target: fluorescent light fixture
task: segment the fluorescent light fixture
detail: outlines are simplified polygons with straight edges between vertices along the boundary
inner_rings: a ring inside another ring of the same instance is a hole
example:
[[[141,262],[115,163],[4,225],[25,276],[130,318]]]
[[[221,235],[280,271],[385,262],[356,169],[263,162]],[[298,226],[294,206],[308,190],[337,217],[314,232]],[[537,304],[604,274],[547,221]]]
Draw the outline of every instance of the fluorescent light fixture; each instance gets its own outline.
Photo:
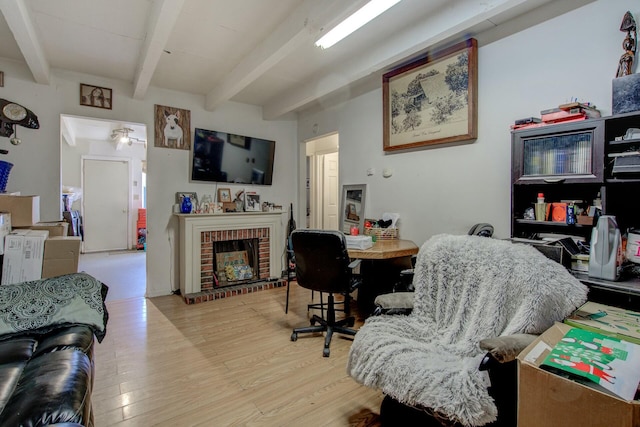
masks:
[[[401,0],[372,0],[343,21],[322,37],[314,44],[317,46],[326,49],[332,46],[384,12],[399,2]]]

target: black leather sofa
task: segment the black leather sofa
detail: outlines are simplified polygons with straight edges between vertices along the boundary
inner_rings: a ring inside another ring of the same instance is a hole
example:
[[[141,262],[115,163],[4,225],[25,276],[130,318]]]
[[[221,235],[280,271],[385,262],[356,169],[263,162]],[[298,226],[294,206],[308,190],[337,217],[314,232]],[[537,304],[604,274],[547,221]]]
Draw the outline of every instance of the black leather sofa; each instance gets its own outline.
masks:
[[[94,371],[93,351],[94,339],[93,331],[88,326],[73,326],[56,329],[44,335],[31,335],[27,333],[21,337],[16,337],[0,343],[0,426],[37,426],[61,423],[74,423],[85,426],[93,426],[91,399]]]
[[[107,312],[103,302],[108,288],[90,276],[83,273],[0,287],[0,376],[0,426],[94,426],[91,399],[94,377],[94,343],[103,339],[106,333]]]

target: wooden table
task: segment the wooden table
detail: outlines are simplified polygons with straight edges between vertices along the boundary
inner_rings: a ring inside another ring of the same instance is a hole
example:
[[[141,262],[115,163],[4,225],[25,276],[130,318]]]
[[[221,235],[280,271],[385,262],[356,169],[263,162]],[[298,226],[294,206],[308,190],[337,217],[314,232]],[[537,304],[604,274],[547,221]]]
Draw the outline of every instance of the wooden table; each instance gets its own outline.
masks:
[[[400,271],[412,267],[411,256],[418,253],[419,248],[414,242],[407,240],[391,239],[393,240],[380,240],[374,243],[373,247],[364,250],[352,248],[348,249],[349,256],[354,259],[362,259],[360,271],[363,281],[358,291],[357,301],[361,312],[365,314],[373,311],[375,297],[381,294],[392,292],[394,286],[400,279]]]
[[[418,253],[419,249],[415,243],[409,240],[391,239],[393,240],[378,240],[371,248],[362,250],[358,249],[349,248],[348,253],[351,258],[366,259],[387,259],[411,256]]]

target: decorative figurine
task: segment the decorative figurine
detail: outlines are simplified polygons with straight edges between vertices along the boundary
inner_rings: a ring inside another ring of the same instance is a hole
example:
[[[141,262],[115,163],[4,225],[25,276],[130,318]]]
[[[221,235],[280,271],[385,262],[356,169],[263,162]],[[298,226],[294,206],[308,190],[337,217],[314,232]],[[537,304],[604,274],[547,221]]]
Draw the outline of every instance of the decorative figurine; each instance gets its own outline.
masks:
[[[636,23],[633,17],[629,11],[627,11],[624,16],[621,24],[620,31],[627,32],[627,34],[623,42],[622,46],[625,52],[620,58],[616,77],[620,77],[632,74],[633,65],[636,47]]]

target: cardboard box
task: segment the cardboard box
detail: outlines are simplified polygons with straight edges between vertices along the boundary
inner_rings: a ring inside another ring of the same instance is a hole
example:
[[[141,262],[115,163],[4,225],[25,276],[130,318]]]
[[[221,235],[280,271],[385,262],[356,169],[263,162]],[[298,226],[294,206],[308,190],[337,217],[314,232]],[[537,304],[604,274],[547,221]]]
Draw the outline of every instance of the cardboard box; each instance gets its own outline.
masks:
[[[625,309],[588,301],[563,321],[568,325],[588,330],[594,332],[635,343],[640,345],[640,312]]]
[[[42,270],[42,278],[46,278],[69,274],[78,272],[78,263],[81,244],[81,237],[77,236],[56,236],[48,238],[45,242],[44,251],[44,258]]]
[[[30,226],[24,227],[15,227],[18,228],[23,228],[35,230],[45,230],[49,231],[49,237],[67,236],[68,232],[69,223],[62,221],[56,221],[52,222],[40,222],[36,224]]]
[[[12,228],[11,223],[11,214],[8,212],[0,212],[0,255],[4,254],[4,244],[5,236],[9,234]]]
[[[11,213],[11,217],[12,227],[21,227],[34,225],[40,221],[40,196],[27,196],[5,195],[0,195],[0,211]]]
[[[554,345],[558,343],[571,326],[560,323],[556,323],[518,355],[518,427],[578,426],[583,427],[630,427],[640,425],[640,402],[623,400],[614,396],[543,370],[539,367]]]
[[[41,279],[44,250],[44,243],[48,236],[48,231],[44,230],[34,230],[22,229],[13,231],[5,237],[5,251],[3,260],[1,285],[3,285]]]

